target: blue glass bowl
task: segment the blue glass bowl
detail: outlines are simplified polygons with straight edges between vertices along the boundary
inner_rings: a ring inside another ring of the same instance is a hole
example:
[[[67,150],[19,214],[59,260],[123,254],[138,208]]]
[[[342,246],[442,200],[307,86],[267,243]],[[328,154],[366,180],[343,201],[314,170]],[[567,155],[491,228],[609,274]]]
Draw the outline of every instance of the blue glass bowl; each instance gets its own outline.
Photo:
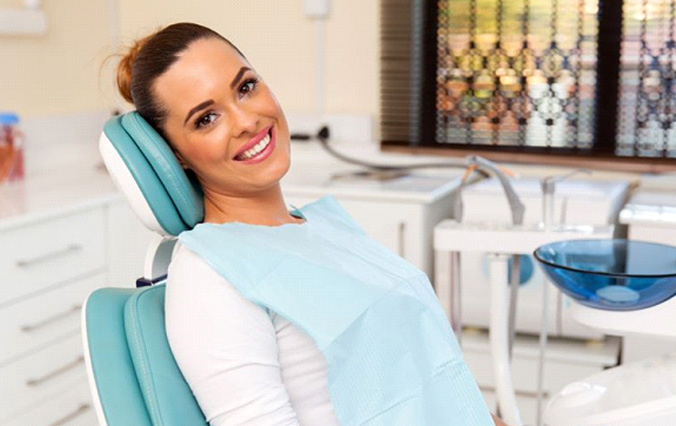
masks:
[[[558,242],[543,245],[535,250],[534,256],[554,284],[566,294],[580,303],[594,308],[617,311],[636,310],[656,305],[665,301],[676,295],[676,247],[653,243],[618,239],[605,239],[601,240],[578,240]]]

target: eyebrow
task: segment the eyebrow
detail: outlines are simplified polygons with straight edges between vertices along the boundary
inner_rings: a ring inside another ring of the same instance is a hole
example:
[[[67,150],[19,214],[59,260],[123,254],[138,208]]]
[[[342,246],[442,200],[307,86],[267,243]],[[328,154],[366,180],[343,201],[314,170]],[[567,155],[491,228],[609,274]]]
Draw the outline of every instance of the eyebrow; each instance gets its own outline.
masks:
[[[201,103],[190,110],[186,117],[184,124],[185,125],[193,114],[198,111],[207,107],[215,102],[211,99]],[[235,87],[241,79],[246,71],[251,70],[251,68],[243,66],[245,67],[241,67],[230,84],[231,89]]]
[[[234,88],[241,79],[243,75],[247,70],[252,70],[249,68],[244,66],[240,68],[240,69],[233,80],[230,84],[230,89]]]
[[[185,125],[193,114],[198,111],[207,107],[211,105],[215,102],[211,99],[206,101],[199,104],[190,110],[184,122],[184,126]]]

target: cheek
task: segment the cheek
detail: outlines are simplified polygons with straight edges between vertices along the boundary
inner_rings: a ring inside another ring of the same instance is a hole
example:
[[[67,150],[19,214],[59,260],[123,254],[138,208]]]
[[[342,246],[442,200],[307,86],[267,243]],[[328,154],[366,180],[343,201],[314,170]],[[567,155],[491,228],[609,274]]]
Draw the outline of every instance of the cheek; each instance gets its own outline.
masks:
[[[190,150],[187,154],[194,165],[198,168],[206,166],[207,167],[222,160],[227,153],[227,147],[224,141],[226,137],[222,135],[223,132],[218,129],[214,129],[208,136],[193,139],[189,141]]]
[[[278,101],[274,94],[269,88],[265,87],[264,91],[263,96],[260,97],[261,101],[264,105],[264,107],[267,111],[269,115],[284,116],[281,106]]]

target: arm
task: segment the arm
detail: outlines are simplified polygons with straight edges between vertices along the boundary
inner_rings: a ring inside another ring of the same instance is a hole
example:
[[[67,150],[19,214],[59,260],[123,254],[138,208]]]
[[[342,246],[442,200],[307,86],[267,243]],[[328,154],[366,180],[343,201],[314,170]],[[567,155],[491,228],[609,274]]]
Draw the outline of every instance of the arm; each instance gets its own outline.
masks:
[[[169,269],[165,304],[167,336],[174,356],[199,405],[211,426],[254,424],[264,426],[298,426],[298,421],[281,376],[275,330],[265,310],[244,298],[232,285],[196,255],[182,246]]]

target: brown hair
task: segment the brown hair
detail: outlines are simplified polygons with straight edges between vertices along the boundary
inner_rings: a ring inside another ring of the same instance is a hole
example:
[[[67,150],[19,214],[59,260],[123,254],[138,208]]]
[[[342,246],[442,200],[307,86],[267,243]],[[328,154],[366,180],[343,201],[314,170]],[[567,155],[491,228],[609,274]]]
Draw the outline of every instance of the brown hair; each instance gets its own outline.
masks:
[[[134,105],[136,109],[160,134],[164,135],[162,128],[166,117],[166,113],[153,94],[153,85],[156,79],[164,73],[177,60],[180,53],[187,49],[190,44],[198,40],[208,38],[217,38],[223,40],[231,46],[244,58],[243,54],[228,40],[216,32],[206,27],[192,23],[177,23],[168,26],[136,41],[119,63],[117,69],[117,81],[118,89],[123,98]]]

